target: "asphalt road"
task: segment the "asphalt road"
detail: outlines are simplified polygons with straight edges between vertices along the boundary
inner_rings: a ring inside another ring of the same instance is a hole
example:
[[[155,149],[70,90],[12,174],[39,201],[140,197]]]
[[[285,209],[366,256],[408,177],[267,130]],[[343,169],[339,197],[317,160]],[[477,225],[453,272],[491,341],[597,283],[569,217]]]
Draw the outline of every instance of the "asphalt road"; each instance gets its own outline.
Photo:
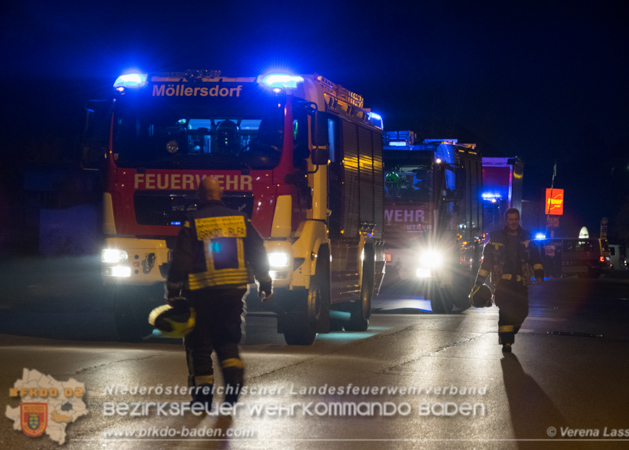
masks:
[[[154,336],[142,343],[117,343],[112,316],[106,305],[99,304],[96,291],[87,302],[79,286],[69,290],[70,301],[55,292],[46,292],[45,281],[30,285],[29,297],[24,302],[0,301],[0,395],[8,409],[19,406],[19,398],[10,397],[10,390],[26,369],[34,369],[59,381],[75,380],[85,385],[84,401],[89,414],[67,425],[65,448],[154,448],[442,448],[627,448],[629,444],[629,390],[626,379],[629,368],[629,279],[620,277],[595,280],[550,279],[544,285],[531,287],[531,312],[516,340],[513,354],[504,356],[497,342],[497,312],[495,307],[448,315],[432,315],[429,303],[407,292],[389,291],[376,300],[370,328],[366,333],[339,332],[320,336],[312,347],[287,346],[275,330],[274,317],[258,313],[248,315],[246,343],[243,347],[247,385],[256,391],[241,395],[241,407],[231,418],[224,416],[166,415],[154,408],[148,414],[122,415],[125,403],[186,402],[187,394],[155,394],[155,387],[174,390],[187,382],[184,357],[180,342]],[[13,422],[3,415],[0,419],[0,448],[55,448],[60,445],[46,436],[31,438],[12,428]],[[153,388],[150,394],[123,392],[135,388]],[[231,436],[211,437],[197,435],[209,430]]]

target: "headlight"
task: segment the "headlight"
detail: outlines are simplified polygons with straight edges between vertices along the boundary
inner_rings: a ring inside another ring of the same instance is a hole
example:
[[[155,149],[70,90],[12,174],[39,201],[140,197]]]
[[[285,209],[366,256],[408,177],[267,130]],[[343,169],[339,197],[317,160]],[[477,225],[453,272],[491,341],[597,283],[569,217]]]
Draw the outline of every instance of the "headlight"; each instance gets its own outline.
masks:
[[[269,265],[272,267],[289,267],[289,259],[290,259],[288,254],[283,252],[274,252],[268,254]]]
[[[420,257],[420,262],[422,266],[430,268],[437,268],[441,266],[443,261],[442,255],[438,252],[434,251],[427,251],[422,253]]]
[[[116,264],[128,261],[128,255],[126,251],[115,249],[103,249],[101,259],[103,263]]]
[[[130,277],[131,275],[131,267],[125,266],[115,266],[111,268],[111,275],[115,277],[119,277],[123,278]]]

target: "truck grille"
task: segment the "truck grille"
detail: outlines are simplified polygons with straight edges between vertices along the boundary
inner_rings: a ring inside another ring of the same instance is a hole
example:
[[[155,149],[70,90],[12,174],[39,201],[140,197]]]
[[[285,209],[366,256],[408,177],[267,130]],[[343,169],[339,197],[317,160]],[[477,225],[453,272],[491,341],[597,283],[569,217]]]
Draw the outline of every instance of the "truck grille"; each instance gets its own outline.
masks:
[[[136,219],[139,225],[156,225],[160,226],[169,225],[177,226],[182,224],[188,213],[197,209],[198,203],[196,192],[192,191],[188,192],[167,193],[163,192],[151,192],[139,191],[134,194],[134,207]],[[252,214],[254,198],[252,193],[248,192],[229,192],[224,195],[222,199],[226,206],[233,209],[247,213],[250,218]]]

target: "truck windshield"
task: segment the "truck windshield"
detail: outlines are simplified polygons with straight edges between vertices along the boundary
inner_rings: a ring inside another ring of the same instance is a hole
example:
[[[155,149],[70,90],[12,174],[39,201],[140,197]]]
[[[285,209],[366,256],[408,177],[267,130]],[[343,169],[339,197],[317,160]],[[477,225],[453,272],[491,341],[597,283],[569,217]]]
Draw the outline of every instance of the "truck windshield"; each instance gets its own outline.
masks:
[[[118,111],[115,124],[114,157],[118,166],[130,168],[239,170],[248,168],[259,169],[270,169],[276,166],[281,156],[283,136],[283,114],[280,108],[268,111],[266,115],[210,115],[198,110],[194,111],[178,111],[173,108],[157,107],[150,109],[130,109]]]
[[[410,166],[404,165],[385,170],[385,197],[387,201],[412,202],[430,202],[432,191],[432,170],[431,165],[414,165]]]

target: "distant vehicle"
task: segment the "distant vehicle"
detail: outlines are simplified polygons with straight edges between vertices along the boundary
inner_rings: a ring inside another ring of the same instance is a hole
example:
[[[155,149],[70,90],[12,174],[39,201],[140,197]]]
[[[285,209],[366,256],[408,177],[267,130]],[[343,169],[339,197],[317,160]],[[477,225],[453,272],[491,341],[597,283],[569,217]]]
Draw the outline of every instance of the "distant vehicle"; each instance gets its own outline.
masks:
[[[582,278],[597,278],[602,274],[609,272],[612,268],[610,250],[609,246],[606,239],[587,238],[578,238],[576,239],[544,239],[539,241],[540,250],[542,254],[544,267],[549,273],[557,276],[566,275],[576,275]]]
[[[610,244],[609,247],[610,254],[612,267],[613,270],[627,270],[627,265],[626,256],[623,252],[623,246],[616,244]]]

